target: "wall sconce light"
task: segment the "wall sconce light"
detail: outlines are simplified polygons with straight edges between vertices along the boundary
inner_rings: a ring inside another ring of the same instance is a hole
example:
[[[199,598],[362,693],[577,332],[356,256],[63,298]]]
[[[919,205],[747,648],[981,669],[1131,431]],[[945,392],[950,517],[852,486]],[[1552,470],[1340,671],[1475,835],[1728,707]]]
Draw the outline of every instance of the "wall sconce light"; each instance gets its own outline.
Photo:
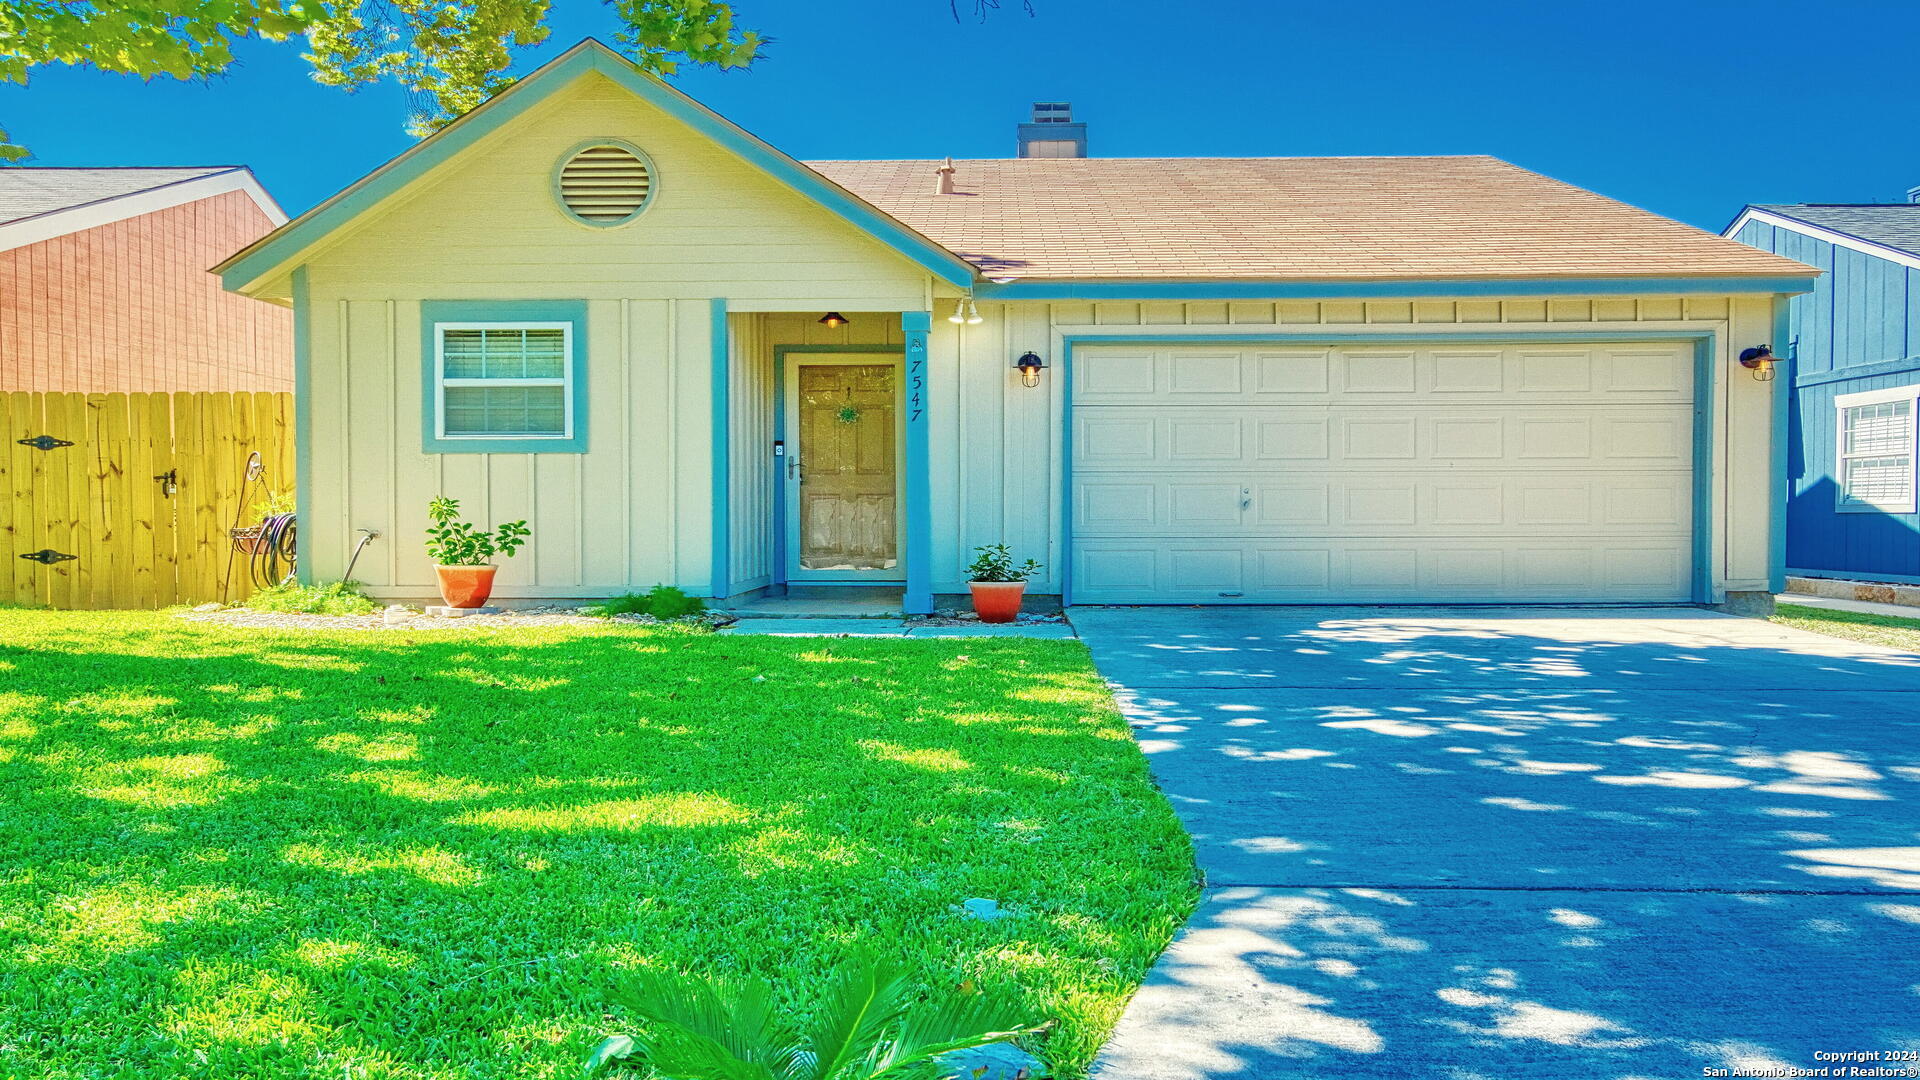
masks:
[[[1770,381],[1776,377],[1774,366],[1778,359],[1771,353],[1770,345],[1763,345],[1743,350],[1740,354],[1738,360],[1741,365],[1751,371],[1757,381]]]
[[[984,318],[978,313],[976,305],[971,297],[962,297],[957,299],[954,311],[948,318],[949,322],[957,325],[962,324],[977,325],[984,322]]]
[[[816,322],[830,328],[838,328],[848,325],[850,321],[842,315],[836,311],[829,311]]]
[[[968,325],[978,325],[984,322],[984,318],[980,314],[975,303],[972,298],[968,298],[967,303],[968,312],[965,321]]]
[[[1045,366],[1044,361],[1036,353],[1029,351],[1020,356],[1015,362],[1014,367],[1021,373],[1023,384],[1030,388],[1039,386],[1040,375]]]

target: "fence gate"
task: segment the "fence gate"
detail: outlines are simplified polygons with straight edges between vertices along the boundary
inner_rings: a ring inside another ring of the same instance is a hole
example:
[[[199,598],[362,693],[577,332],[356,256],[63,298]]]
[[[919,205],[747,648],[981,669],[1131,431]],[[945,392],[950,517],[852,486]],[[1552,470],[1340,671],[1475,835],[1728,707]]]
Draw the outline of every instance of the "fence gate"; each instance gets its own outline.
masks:
[[[231,546],[228,536],[243,489],[246,457],[257,450],[266,465],[268,486],[275,491],[293,490],[292,395],[281,393],[80,394],[11,392],[0,398],[0,603],[74,609],[148,608],[221,599]],[[241,599],[251,591],[244,566],[236,566],[226,599]]]

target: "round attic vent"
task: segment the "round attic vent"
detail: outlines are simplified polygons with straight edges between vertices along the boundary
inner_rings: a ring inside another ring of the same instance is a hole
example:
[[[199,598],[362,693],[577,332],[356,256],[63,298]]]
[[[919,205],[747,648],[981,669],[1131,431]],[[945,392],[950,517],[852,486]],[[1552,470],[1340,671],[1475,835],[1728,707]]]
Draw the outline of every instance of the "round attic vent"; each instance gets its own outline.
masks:
[[[620,142],[608,140],[591,143],[578,148],[563,160],[556,178],[558,199],[569,214],[583,223],[596,226],[615,226],[631,221],[645,208],[653,192],[653,171],[645,157],[637,149]]]

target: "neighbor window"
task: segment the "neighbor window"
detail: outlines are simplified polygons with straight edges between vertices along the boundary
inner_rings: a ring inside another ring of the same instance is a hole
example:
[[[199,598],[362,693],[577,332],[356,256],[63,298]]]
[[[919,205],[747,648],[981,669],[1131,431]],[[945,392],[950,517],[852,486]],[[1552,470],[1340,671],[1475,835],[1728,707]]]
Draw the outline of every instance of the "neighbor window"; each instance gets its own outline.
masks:
[[[1909,513],[1915,512],[1915,405],[1920,386],[1844,395],[1838,398],[1837,511]]]
[[[572,323],[440,323],[435,325],[438,347],[439,439],[566,439],[572,437]]]

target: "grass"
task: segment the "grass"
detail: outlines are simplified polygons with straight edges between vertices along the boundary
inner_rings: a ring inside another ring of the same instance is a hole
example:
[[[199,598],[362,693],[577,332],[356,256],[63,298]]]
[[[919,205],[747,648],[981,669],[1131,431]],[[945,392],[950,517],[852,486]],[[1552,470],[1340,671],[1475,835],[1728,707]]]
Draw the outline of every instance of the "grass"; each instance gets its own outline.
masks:
[[[1904,618],[1886,615],[1781,603],[1770,621],[1800,629],[1842,638],[1911,651],[1920,652],[1920,618]]]
[[[306,586],[289,583],[257,589],[247,600],[245,606],[256,611],[332,615],[364,615],[379,610],[378,605],[363,595],[351,583],[335,582],[330,584]]]
[[[0,631],[0,1076],[59,1078],[527,1078],[572,1076],[598,1036],[630,1025],[603,1010],[613,969],[630,964],[699,971],[756,969],[797,988],[799,1012],[825,972],[862,940],[899,955],[931,987],[1014,993],[1057,1023],[1040,1050],[1069,1076],[1085,1067],[1150,963],[1197,900],[1190,848],[1078,642],[739,638],[666,629],[536,628],[497,632],[257,632],[136,613],[0,612]],[[994,898],[1018,914],[989,924],[955,912],[970,897]]]

